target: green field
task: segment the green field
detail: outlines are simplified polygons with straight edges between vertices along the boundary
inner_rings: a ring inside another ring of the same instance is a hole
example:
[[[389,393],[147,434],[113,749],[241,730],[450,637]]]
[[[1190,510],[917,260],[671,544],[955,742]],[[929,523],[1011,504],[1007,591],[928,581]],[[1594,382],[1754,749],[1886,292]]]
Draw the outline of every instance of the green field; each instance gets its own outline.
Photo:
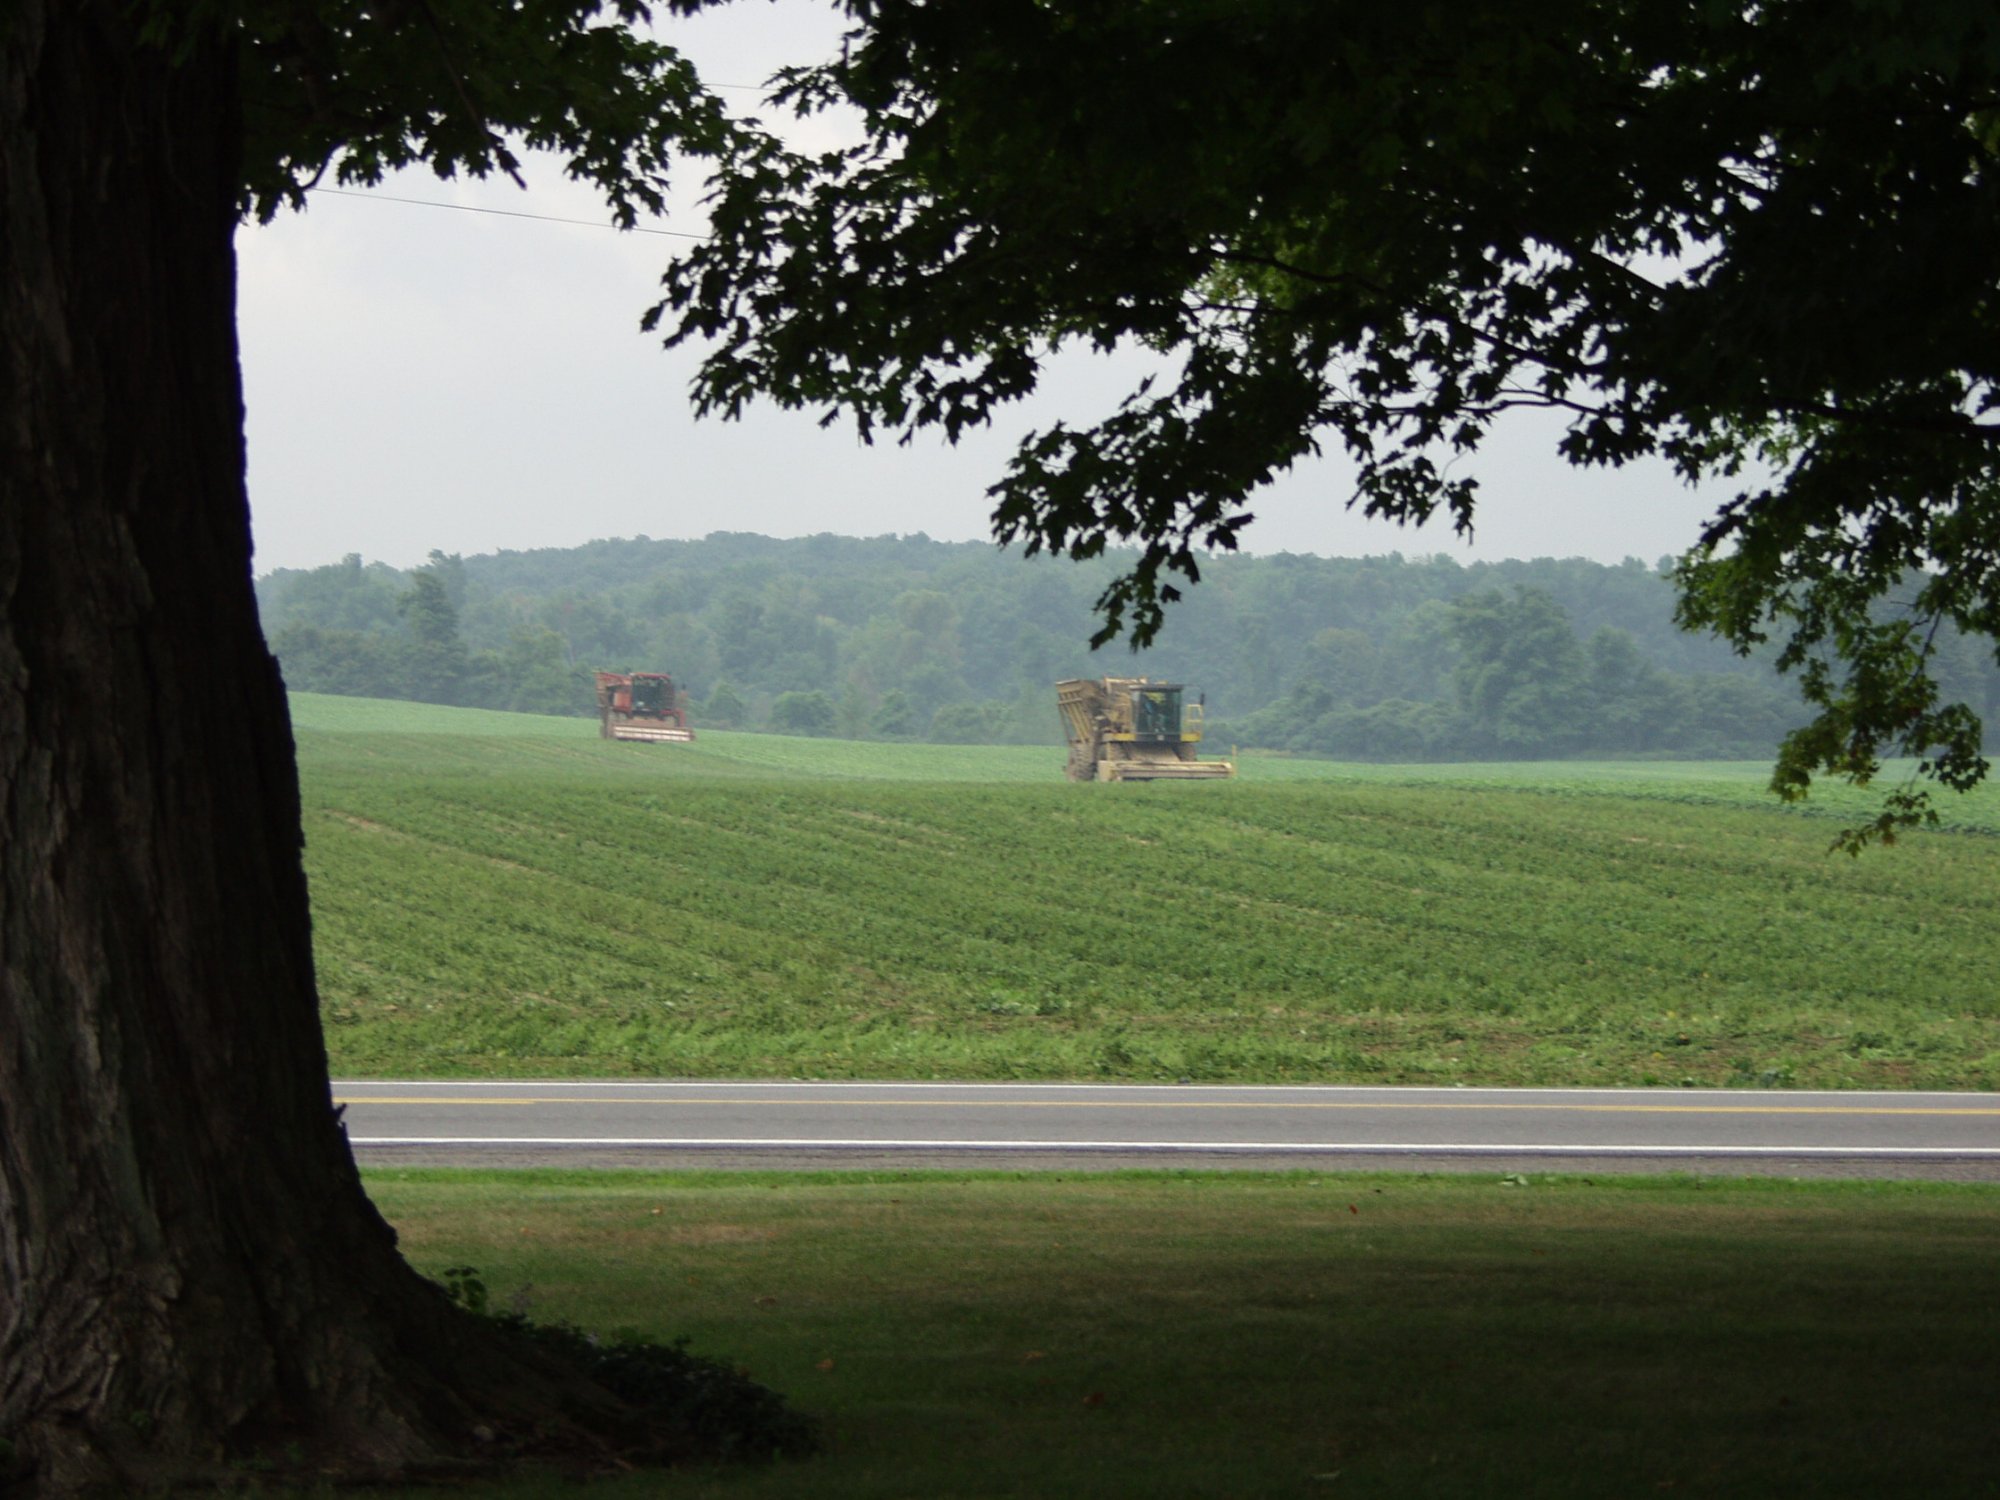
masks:
[[[603,1074],[1864,1086],[2000,1087],[2000,798],[1985,795],[1951,809],[1958,826],[1852,860],[1826,852],[1839,816],[1857,816],[1866,793],[1803,814],[1769,803],[1762,766],[1651,764],[1389,768],[1250,758],[1233,784],[1078,787],[1062,781],[1059,749],[877,745],[707,732],[691,748],[605,744],[589,722],[302,696],[294,698],[325,1017],[335,1071],[384,1075]]]
[[[1991,1411],[2000,1365],[2000,1192],[1988,1186],[1254,1174],[1000,1177],[371,1172],[368,1186],[419,1269],[477,1266],[498,1304],[600,1330],[692,1337],[694,1351],[738,1362],[822,1422],[827,1452],[805,1463],[626,1477],[590,1489],[599,1500],[841,1500],[1375,1496],[1956,1496],[2000,1493],[2000,1431]],[[478,1490],[493,1500],[553,1500],[579,1493],[572,1482],[531,1479]]]

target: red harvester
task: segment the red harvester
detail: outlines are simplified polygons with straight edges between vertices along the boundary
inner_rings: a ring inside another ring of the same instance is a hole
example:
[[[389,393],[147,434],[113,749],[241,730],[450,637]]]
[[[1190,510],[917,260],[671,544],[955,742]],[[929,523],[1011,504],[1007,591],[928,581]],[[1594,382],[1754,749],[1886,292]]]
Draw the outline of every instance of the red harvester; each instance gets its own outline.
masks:
[[[601,736],[608,739],[654,742],[687,743],[696,738],[686,722],[687,693],[678,689],[669,675],[662,673],[623,673],[599,672],[595,674]]]

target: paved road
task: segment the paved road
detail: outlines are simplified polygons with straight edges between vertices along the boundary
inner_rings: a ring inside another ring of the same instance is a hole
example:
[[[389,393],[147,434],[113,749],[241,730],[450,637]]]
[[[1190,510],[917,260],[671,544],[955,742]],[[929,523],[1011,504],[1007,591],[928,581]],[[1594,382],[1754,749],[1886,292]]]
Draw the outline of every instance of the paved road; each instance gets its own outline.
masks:
[[[1703,1091],[728,1082],[335,1082],[356,1151],[369,1161],[661,1166],[896,1166],[977,1164],[1078,1169],[1123,1165],[1514,1170],[1663,1170],[2000,1180],[2000,1095]]]

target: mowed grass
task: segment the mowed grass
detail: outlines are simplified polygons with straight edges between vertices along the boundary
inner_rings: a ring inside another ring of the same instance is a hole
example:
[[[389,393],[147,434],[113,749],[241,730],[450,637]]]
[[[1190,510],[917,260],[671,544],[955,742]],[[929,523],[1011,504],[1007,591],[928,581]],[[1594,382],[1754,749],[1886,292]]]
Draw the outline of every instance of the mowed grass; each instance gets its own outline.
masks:
[[[807,1463],[612,1480],[590,1492],[610,1500],[663,1493],[714,1500],[1092,1496],[1092,1500],[1294,1496],[1985,1495],[2000,1493],[2000,1431],[1992,1408],[2000,1357],[2000,1189],[1935,1185],[1333,1176],[910,1177],[371,1172],[368,1184],[419,1269],[477,1266],[499,1304],[596,1329],[691,1337],[694,1351],[736,1361],[822,1420],[828,1451]],[[495,1500],[575,1493],[565,1481],[480,1487]]]
[[[295,700],[325,1019],[334,1069],[342,1073],[1052,1078],[1992,1088],[2000,1084],[2000,839],[1982,831],[1992,798],[1960,809],[1968,831],[1910,838],[1857,860],[1827,853],[1834,823],[1768,805],[1748,768],[1660,766],[1366,768],[1251,759],[1235,783],[1077,787],[1061,780],[1059,750],[884,746],[704,732],[690,748],[605,744],[586,722],[300,697]]]

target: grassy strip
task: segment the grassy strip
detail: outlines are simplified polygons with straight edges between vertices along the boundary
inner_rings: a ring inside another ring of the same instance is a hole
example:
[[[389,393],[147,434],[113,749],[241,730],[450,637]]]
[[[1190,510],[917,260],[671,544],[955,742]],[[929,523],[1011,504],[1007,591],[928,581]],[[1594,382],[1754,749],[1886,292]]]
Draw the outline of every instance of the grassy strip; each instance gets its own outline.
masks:
[[[1995,1493],[2000,1460],[1991,1401],[2000,1369],[2000,1190],[1904,1184],[1132,1174],[1116,1177],[483,1174],[371,1172],[370,1187],[419,1267],[477,1264],[503,1304],[515,1289],[537,1315],[692,1339],[697,1352],[725,1352],[826,1420],[832,1451],[809,1463],[684,1475],[672,1487],[684,1497],[1114,1497],[1711,1494],[1918,1495]],[[658,1494],[658,1480],[638,1477],[592,1491],[608,1498]],[[529,1481],[482,1492],[517,1500],[569,1492]]]
[[[1489,783],[1317,778],[1190,786],[1083,787],[969,776],[1045,752],[878,746],[712,734],[688,749],[605,744],[582,722],[318,701],[300,731],[319,964],[332,1065],[342,1073],[1054,1078],[1989,1088],[2000,1086],[2000,838],[1930,836],[1855,861],[1827,856],[1825,823],[1686,795],[1674,767],[1623,768],[1660,795],[1523,788],[1492,767]],[[381,731],[324,728],[350,712]]]

